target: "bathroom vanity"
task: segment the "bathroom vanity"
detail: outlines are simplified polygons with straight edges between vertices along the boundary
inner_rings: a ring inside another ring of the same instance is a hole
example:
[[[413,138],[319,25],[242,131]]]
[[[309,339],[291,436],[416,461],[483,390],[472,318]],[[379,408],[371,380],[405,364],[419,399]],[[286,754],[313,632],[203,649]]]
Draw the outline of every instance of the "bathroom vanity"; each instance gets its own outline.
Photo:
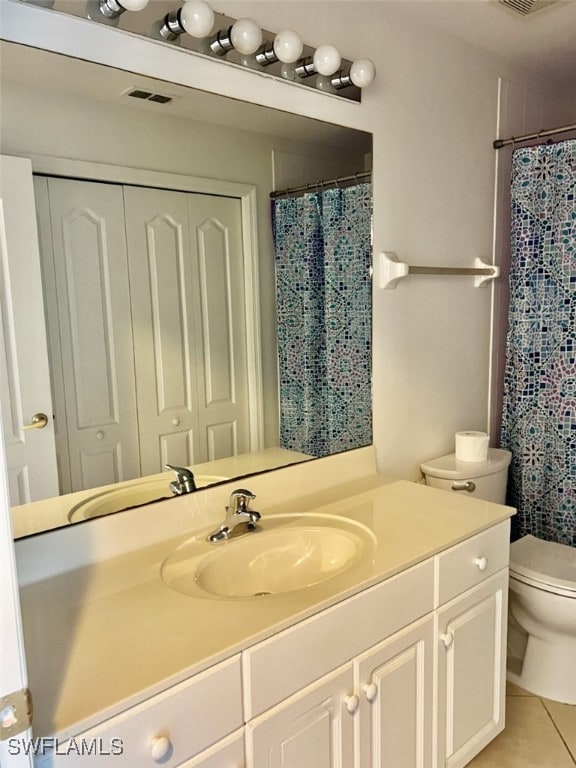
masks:
[[[503,728],[509,524],[513,509],[410,483],[389,481],[357,460],[356,469],[346,472],[346,457],[337,456],[248,478],[241,483],[258,495],[255,505],[262,514],[262,529],[215,545],[204,540],[224,511],[222,501],[234,486],[219,486],[146,508],[91,521],[47,536],[60,537],[60,564],[37,565],[41,537],[17,543],[30,686],[35,707],[34,736],[55,736],[56,751],[37,757],[39,767],[182,766],[189,768],[300,768],[324,765],[361,768],[388,766],[463,766]],[[306,548],[320,547],[315,568],[330,572],[305,589],[281,575],[283,562],[276,547],[288,549],[301,534]],[[229,596],[236,583],[250,585],[250,573],[235,556],[250,538],[256,542],[264,580],[275,576],[265,552],[272,552],[280,578],[271,594]],[[228,551],[238,579],[204,582],[204,564],[225,560]],[[116,542],[117,551],[102,560],[100,536]],[[139,539],[121,552],[122,526]],[[129,518],[144,513],[139,528]],[[352,453],[368,458],[371,448]]]

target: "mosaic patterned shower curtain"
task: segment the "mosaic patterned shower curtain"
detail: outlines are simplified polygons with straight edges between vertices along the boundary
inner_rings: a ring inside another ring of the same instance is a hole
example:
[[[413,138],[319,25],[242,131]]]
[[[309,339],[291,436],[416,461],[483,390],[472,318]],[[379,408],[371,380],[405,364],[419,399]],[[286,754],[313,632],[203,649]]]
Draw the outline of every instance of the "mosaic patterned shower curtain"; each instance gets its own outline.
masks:
[[[513,155],[512,193],[512,259],[510,281],[511,290],[502,433],[502,446],[512,451],[510,503],[518,507],[515,536],[530,534],[543,539],[576,546],[576,140],[551,145],[519,149]]]
[[[370,184],[359,184],[345,189],[332,189],[274,201],[272,211],[276,254],[276,289],[277,293],[280,400],[280,446],[318,457],[371,444],[371,282],[370,278],[372,193]]]

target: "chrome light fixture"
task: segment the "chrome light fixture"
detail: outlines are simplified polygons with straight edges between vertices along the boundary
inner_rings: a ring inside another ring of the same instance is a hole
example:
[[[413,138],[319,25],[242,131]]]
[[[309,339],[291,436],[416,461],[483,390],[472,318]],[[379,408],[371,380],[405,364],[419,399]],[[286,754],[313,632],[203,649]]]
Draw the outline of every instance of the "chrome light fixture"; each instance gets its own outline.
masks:
[[[115,19],[117,18],[126,11],[130,11],[134,12],[143,10],[148,4],[150,0],[100,0],[99,5],[100,13],[108,19]]]
[[[265,67],[270,65],[279,61],[283,63],[288,64],[298,61],[302,53],[304,45],[301,37],[295,32],[291,30],[284,30],[277,34],[274,39],[272,46],[268,45],[256,54],[256,60],[258,64]]]
[[[210,34],[214,25],[215,16],[213,11],[209,5],[202,0],[186,0],[183,6],[167,14],[159,31],[160,35],[165,39],[171,41],[178,39],[183,33],[187,33],[196,38],[204,38]]]
[[[304,79],[316,74],[327,76],[334,75],[341,65],[341,57],[339,52],[333,45],[320,45],[314,52],[313,56],[304,60],[296,67],[295,71],[299,78]]]
[[[238,20],[232,25],[225,30],[220,30],[210,44],[210,48],[214,54],[223,55],[234,49],[241,54],[248,55],[255,53],[262,44],[262,31],[255,21],[249,18],[243,18]]]
[[[338,90],[354,85],[359,88],[363,88],[369,85],[374,79],[376,71],[374,63],[369,59],[359,59],[352,64],[347,74],[341,73],[331,79],[331,85]]]
[[[231,66],[246,68],[289,83],[313,89],[351,101],[360,102],[362,89],[369,85],[375,77],[375,65],[370,59],[343,60],[339,52],[333,45],[325,44],[314,48],[304,44],[299,34],[293,30],[286,29],[277,33],[264,30],[251,18],[234,19],[224,14],[214,12],[211,7],[212,0],[170,0],[171,11],[163,10],[149,28],[152,0],[57,0],[19,0],[23,3],[51,8],[55,11],[113,27],[119,27],[122,32],[178,45],[182,54],[188,53],[226,60]],[[148,13],[136,14],[148,8]]]

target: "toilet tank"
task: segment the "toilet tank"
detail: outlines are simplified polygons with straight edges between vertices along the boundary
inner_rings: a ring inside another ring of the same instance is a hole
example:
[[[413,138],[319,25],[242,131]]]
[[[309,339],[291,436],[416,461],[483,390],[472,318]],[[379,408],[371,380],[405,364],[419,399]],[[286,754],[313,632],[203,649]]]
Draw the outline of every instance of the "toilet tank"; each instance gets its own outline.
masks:
[[[454,453],[424,462],[420,466],[425,478],[427,485],[462,494],[466,497],[470,496],[501,504],[505,504],[508,469],[511,459],[511,452],[506,450],[490,448],[488,452],[488,460],[480,462],[457,461]]]

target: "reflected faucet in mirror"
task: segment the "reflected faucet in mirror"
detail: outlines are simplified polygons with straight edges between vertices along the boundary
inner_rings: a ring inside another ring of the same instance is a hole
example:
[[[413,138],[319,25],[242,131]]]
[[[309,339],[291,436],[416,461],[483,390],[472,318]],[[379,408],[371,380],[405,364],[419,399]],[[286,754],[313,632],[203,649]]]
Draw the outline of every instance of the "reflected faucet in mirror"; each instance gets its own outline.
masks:
[[[257,497],[251,491],[244,489],[237,489],[231,493],[229,504],[226,508],[226,516],[224,522],[214,531],[207,538],[208,541],[214,543],[224,541],[229,539],[236,528],[242,524],[246,524],[246,531],[254,530],[256,524],[261,518],[261,514],[257,511],[249,508],[250,502]]]
[[[176,473],[176,480],[171,482],[169,486],[175,495],[181,495],[190,493],[198,489],[197,488],[193,472],[190,469],[181,467],[174,466],[170,464],[165,464],[166,468],[172,470]]]

